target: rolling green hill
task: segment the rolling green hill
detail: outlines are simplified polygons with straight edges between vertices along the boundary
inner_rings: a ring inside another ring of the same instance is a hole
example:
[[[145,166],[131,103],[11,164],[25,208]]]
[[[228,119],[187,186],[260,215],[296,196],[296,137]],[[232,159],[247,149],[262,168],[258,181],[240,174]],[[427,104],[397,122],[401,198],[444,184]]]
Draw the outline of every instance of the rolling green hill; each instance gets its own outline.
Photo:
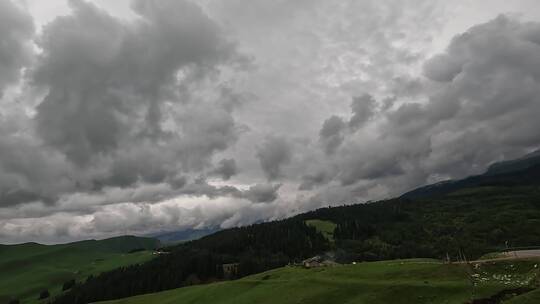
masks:
[[[0,303],[7,303],[11,297],[21,300],[21,303],[35,303],[41,290],[47,289],[54,295],[60,293],[63,283],[72,279],[81,280],[92,274],[96,274],[122,266],[146,261],[153,257],[149,250],[157,247],[159,243],[156,239],[127,236],[122,236],[98,241],[90,240],[58,245],[43,245],[35,243],[29,243],[14,245],[0,245]],[[135,249],[145,249],[142,251],[128,253]]]
[[[251,276],[235,281],[215,283],[207,285],[188,287],[102,303],[113,304],[179,303],[188,304],[246,304],[257,303],[304,304],[331,303],[380,304],[396,303],[403,304],[441,303],[452,304],[462,304],[468,302],[473,295],[475,299],[488,298],[502,291],[526,286],[538,276],[537,260],[507,261],[483,264],[470,268],[462,264],[444,264],[436,260],[426,260],[416,259],[360,263],[355,265],[351,265],[306,269],[299,267],[286,267]],[[522,300],[526,297],[532,298],[534,294],[522,294]],[[474,280],[476,287],[474,287],[470,278]]]

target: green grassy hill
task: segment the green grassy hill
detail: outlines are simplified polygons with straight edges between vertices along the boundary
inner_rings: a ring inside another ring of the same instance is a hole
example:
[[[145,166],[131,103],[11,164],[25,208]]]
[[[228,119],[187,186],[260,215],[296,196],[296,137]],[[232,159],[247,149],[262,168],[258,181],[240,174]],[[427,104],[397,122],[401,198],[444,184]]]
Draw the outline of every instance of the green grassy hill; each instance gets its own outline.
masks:
[[[194,304],[202,303],[223,304],[263,303],[273,304],[304,303],[309,304],[324,303],[389,304],[387,303],[414,304],[431,303],[462,304],[468,302],[474,292],[474,299],[487,298],[505,290],[526,286],[538,276],[538,269],[534,266],[539,260],[504,261],[493,263],[480,264],[476,267],[470,268],[462,264],[444,264],[436,260],[422,259],[369,262],[331,267],[306,269],[299,267],[285,267],[250,276],[239,280],[188,287],[102,303],[113,304],[173,303]],[[519,297],[534,299],[534,292]],[[474,278],[476,286],[473,292],[473,285],[469,278]],[[510,303],[527,303],[519,301]]]
[[[7,303],[11,297],[17,298],[23,303],[36,303],[39,293],[46,288],[54,295],[59,293],[64,282],[72,279],[81,280],[92,274],[96,274],[122,266],[148,261],[152,256],[151,252],[146,250],[158,247],[159,243],[156,239],[124,236],[97,241],[93,240],[83,241],[68,244],[50,245],[44,245],[33,243],[29,243],[14,245],[0,245],[0,303]],[[143,251],[127,253],[134,249],[146,249]]]

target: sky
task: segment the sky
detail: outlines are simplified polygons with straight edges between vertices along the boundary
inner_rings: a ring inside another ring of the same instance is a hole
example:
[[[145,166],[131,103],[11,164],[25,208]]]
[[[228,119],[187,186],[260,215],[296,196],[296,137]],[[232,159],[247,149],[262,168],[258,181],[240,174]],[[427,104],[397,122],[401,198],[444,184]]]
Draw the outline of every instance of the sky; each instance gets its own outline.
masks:
[[[253,0],[249,1],[187,0],[0,0],[0,243],[38,242],[54,243],[127,234],[144,235],[155,232],[216,227],[227,228],[286,217],[320,207],[367,202],[392,197],[424,184],[481,173],[493,162],[515,158],[540,147],[540,3],[535,0],[463,0],[453,1],[431,0]]]

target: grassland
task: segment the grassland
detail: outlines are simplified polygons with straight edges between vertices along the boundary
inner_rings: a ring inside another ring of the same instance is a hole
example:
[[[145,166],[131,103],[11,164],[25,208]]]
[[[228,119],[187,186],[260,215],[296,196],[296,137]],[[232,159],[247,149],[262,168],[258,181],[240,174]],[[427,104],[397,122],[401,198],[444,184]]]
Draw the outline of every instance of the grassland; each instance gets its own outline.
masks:
[[[333,242],[334,240],[334,236],[333,234],[335,229],[337,225],[331,221],[327,221],[315,219],[310,219],[312,220],[307,220],[305,221],[306,225],[311,226],[315,228],[325,236],[328,240]]]
[[[152,239],[129,237],[119,237],[100,241],[93,240],[57,245],[44,245],[33,243],[28,243],[16,245],[0,245],[0,303],[7,303],[11,297],[17,298],[23,303],[38,303],[37,299],[40,292],[45,289],[49,290],[52,295],[58,294],[61,290],[63,283],[71,279],[81,280],[92,274],[97,274],[101,272],[123,266],[146,261],[152,258],[152,251],[143,251],[128,253],[133,248],[151,248],[156,245],[156,241]]]
[[[537,276],[538,269],[533,266],[539,261],[530,260],[501,262],[480,264],[472,269],[460,264],[444,264],[435,260],[420,260],[416,259],[362,263],[331,267],[306,269],[298,267],[286,267],[247,277],[240,280],[188,287],[113,301],[103,302],[108,304],[179,303],[245,304],[252,303],[285,304],[350,303],[389,304],[387,303],[414,304],[430,303],[461,304],[470,301],[472,294],[476,298],[485,298],[504,290],[527,285]],[[530,297],[533,304],[539,294],[531,293],[520,297]],[[514,304],[526,302],[510,302]]]

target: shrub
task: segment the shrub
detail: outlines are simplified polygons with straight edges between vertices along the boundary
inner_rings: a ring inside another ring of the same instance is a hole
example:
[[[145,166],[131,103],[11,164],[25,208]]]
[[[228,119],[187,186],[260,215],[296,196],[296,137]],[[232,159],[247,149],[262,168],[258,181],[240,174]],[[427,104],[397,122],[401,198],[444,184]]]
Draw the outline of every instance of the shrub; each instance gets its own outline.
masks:
[[[75,287],[75,281],[76,280],[72,279],[68,281],[67,281],[63,284],[62,291],[65,291],[71,289],[74,285]]]
[[[40,294],[38,299],[40,300],[48,298],[50,295],[49,291],[47,290],[43,290]]]

